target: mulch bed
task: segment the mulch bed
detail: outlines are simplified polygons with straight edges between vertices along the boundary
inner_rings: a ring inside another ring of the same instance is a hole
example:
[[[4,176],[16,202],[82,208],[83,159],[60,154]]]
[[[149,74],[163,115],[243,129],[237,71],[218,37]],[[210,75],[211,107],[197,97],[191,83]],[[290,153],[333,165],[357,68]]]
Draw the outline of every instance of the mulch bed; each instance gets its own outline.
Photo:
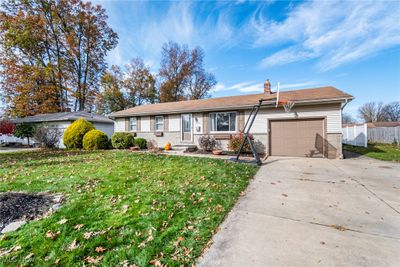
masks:
[[[32,220],[39,216],[44,214],[55,204],[53,196],[42,194],[16,193],[10,192],[5,193],[0,193],[0,231],[6,227],[10,223],[14,221],[21,220]]]

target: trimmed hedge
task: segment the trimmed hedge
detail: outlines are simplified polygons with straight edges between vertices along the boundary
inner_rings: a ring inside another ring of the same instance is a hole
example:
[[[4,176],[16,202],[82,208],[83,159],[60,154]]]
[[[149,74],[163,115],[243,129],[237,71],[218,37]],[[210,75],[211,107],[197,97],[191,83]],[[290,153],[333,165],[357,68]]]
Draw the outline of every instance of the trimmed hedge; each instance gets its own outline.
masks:
[[[146,149],[147,147],[147,143],[146,139],[142,138],[135,138],[134,141],[134,145],[140,147],[140,149]]]
[[[124,132],[117,132],[113,134],[111,138],[112,147],[116,149],[125,149],[129,148],[134,145],[134,138],[132,134]]]
[[[84,119],[79,119],[75,121],[69,126],[68,126],[64,133],[63,142],[67,149],[79,149],[83,148],[83,143],[82,145],[84,135],[88,132],[95,129],[95,128],[92,123],[91,123]]]
[[[107,149],[109,145],[108,143],[108,139],[107,135],[103,132],[95,129],[88,132],[84,135],[83,142],[83,148],[86,150],[90,150]]]

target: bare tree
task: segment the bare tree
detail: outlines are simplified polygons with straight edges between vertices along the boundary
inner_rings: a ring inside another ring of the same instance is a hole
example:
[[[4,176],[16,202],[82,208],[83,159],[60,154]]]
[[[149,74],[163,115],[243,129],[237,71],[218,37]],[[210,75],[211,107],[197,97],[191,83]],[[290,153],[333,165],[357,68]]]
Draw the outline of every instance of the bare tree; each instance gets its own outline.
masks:
[[[347,113],[343,113],[342,116],[342,123],[345,124],[350,124],[355,123],[355,121],[351,115]]]
[[[400,121],[400,102],[398,101],[390,103],[385,106],[386,111],[388,120],[393,121]]]
[[[365,104],[358,109],[359,117],[365,121],[366,122],[376,122],[387,121],[388,116],[387,115],[387,109],[385,105],[381,102],[378,103],[374,102],[370,102]]]

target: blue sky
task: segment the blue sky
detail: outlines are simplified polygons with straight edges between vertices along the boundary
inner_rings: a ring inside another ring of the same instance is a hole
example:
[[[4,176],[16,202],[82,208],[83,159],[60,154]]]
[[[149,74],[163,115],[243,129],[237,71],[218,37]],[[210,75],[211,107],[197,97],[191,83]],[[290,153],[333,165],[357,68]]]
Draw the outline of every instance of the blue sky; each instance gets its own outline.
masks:
[[[108,55],[109,64],[125,65],[131,58],[140,56],[150,66],[153,72],[158,72],[161,46],[170,40],[193,47],[200,46],[205,50],[205,65],[207,70],[215,73],[218,83],[211,96],[236,95],[261,92],[263,81],[268,77],[274,86],[279,81],[283,90],[332,85],[355,96],[355,100],[347,106],[345,111],[356,117],[358,106],[368,101],[380,101],[387,102],[400,100],[400,2],[326,1],[312,1],[308,2],[288,1],[249,2],[245,1],[191,2],[97,1],[107,10],[110,25],[119,33],[119,46]]]

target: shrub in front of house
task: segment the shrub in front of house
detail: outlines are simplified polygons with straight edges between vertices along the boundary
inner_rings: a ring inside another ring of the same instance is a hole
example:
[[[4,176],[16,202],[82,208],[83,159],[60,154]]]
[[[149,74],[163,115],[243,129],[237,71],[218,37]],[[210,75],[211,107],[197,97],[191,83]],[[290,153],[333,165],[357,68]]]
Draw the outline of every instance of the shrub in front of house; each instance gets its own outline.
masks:
[[[245,134],[241,132],[240,133],[232,135],[231,136],[229,142],[228,148],[231,150],[236,152],[239,151],[241,145],[245,137]],[[244,144],[242,152],[251,152],[251,150],[248,142],[246,141]],[[250,139],[253,144],[254,144],[254,139],[253,135],[249,134]]]
[[[216,139],[212,136],[208,135],[202,135],[204,136],[200,136],[198,142],[199,140],[199,145],[201,150],[206,151],[212,151],[216,148],[217,144],[217,143]]]
[[[34,132],[33,136],[35,140],[35,141],[39,142],[41,147],[49,148],[53,148],[57,146],[60,140],[62,133],[60,129],[56,127],[47,126],[45,125],[40,126],[42,127],[37,127]]]
[[[90,150],[107,149],[109,145],[108,142],[108,138],[106,134],[103,132],[95,129],[88,132],[84,135],[83,142],[83,148],[86,150]]]
[[[147,146],[148,150],[154,151],[158,151],[159,149],[157,142],[154,140],[148,140],[147,142]]]
[[[67,149],[79,149],[83,148],[83,138],[86,133],[94,129],[96,129],[95,128],[92,123],[84,119],[78,119],[66,128],[63,139],[64,144]]]
[[[134,138],[132,134],[124,132],[117,132],[113,134],[111,138],[112,147],[116,149],[127,149],[134,145]]]
[[[139,147],[141,149],[146,149],[147,147],[147,143],[146,139],[142,138],[135,138],[134,141],[134,145]]]

